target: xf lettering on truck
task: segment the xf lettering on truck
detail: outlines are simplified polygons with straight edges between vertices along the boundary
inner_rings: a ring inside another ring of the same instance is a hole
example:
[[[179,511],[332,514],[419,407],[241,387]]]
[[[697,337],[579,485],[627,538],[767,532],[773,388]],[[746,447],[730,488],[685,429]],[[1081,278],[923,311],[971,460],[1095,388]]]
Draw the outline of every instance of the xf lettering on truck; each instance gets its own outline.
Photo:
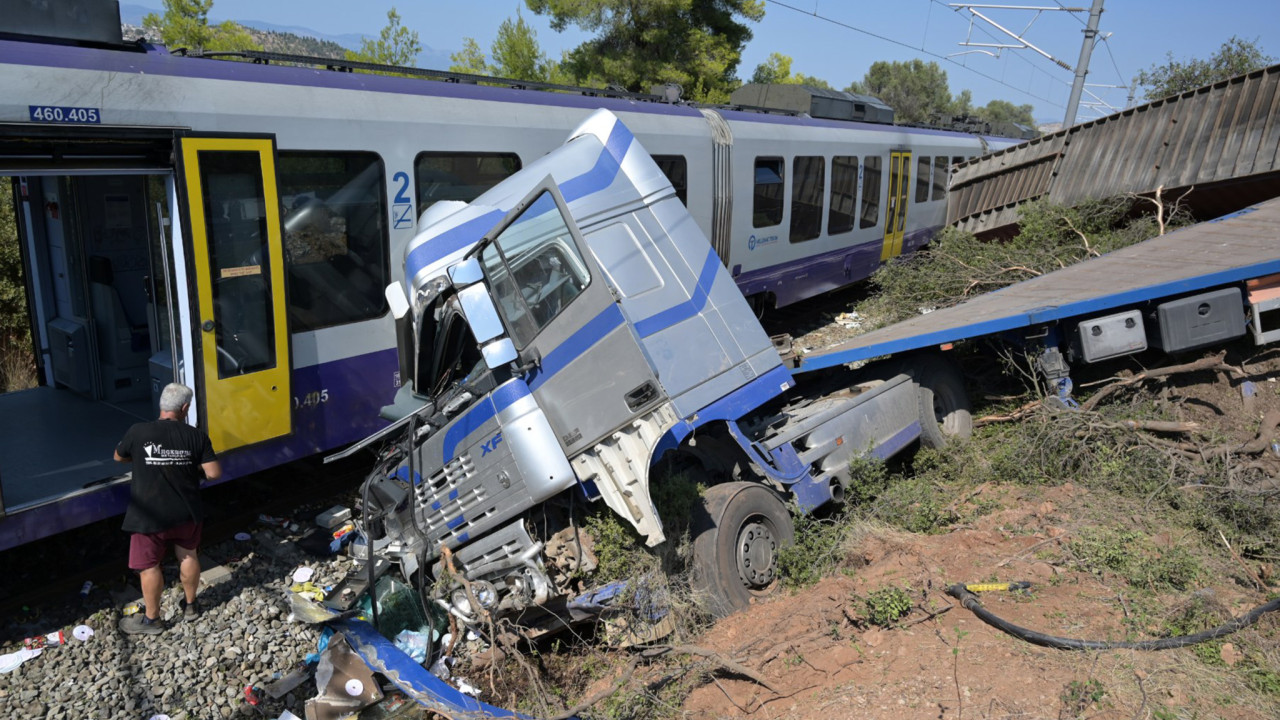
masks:
[[[497,445],[502,442],[502,436],[500,431],[492,438],[481,445],[482,451],[481,453],[482,457],[497,449]]]

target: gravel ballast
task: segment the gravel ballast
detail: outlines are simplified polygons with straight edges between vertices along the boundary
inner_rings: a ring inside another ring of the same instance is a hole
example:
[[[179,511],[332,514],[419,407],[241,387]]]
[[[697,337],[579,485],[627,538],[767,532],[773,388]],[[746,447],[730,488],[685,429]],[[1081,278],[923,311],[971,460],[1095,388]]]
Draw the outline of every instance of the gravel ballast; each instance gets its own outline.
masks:
[[[264,686],[295,668],[308,654],[316,652],[322,628],[290,620],[287,598],[294,570],[303,565],[316,570],[312,582],[319,587],[335,585],[356,567],[347,557],[317,558],[302,553],[275,530],[258,527],[251,541],[228,541],[202,549],[202,555],[222,564],[230,575],[213,586],[202,586],[199,596],[201,616],[185,621],[178,605],[183,593],[177,581],[177,566],[170,553],[164,565],[166,583],[161,614],[170,626],[160,635],[126,636],[116,627],[122,610],[111,598],[131,589],[121,585],[93,588],[85,602],[77,598],[31,610],[25,617],[4,618],[1,654],[21,649],[23,637],[63,630],[66,644],[48,648],[10,673],[0,675],[0,717],[16,718],[145,720],[160,713],[174,720],[241,717],[277,717],[283,708],[301,717],[305,700],[316,693],[310,679],[287,696],[259,710],[246,703],[244,690],[247,685]],[[83,643],[72,636],[72,628],[85,623],[96,633]]]

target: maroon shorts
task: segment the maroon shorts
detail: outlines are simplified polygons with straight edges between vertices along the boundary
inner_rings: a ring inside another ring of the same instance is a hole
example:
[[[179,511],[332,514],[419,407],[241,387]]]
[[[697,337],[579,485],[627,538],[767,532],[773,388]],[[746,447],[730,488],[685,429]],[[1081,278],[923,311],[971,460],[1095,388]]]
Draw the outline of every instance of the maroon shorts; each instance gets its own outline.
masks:
[[[188,550],[198,550],[202,532],[202,523],[192,521],[167,530],[155,533],[134,533],[131,537],[128,564],[131,569],[139,571],[158,566],[165,555],[168,544],[171,543]]]

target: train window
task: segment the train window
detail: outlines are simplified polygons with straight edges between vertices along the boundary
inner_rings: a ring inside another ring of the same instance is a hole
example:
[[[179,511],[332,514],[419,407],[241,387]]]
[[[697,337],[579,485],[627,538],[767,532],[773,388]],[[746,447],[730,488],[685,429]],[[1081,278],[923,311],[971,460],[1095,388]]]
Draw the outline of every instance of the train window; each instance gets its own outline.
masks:
[[[284,208],[284,240],[291,326],[294,331],[311,330],[383,316],[387,308],[384,290],[390,280],[384,164],[375,152],[280,151],[277,165],[281,200]]]
[[[755,162],[754,196],[753,201],[753,227],[758,228],[778,226],[781,222],[783,216],[784,162],[781,158],[757,158]]]
[[[653,159],[663,173],[672,184],[681,203],[688,207],[687,197],[688,177],[687,160],[681,155],[653,155]]]
[[[825,158],[818,156],[799,156],[793,159],[793,184],[791,202],[790,242],[800,242],[816,238],[821,234],[823,203],[823,198],[825,191]]]
[[[936,201],[944,199],[947,189],[947,182],[949,170],[948,159],[944,156],[939,156],[934,159],[934,171],[932,187],[932,200]]]
[[[436,202],[443,200],[454,200],[470,202],[502,180],[521,169],[520,157],[512,153],[465,152],[461,153],[421,152],[415,159],[415,168],[417,211],[419,215]]]
[[[882,156],[867,156],[864,160],[862,191],[861,216],[859,226],[864,229],[874,227],[878,224],[883,160]]]
[[[512,339],[519,348],[523,348],[588,286],[590,277],[583,259],[557,205],[550,195],[544,192],[490,244],[486,246],[481,256],[491,288],[507,324]]]
[[[213,284],[212,293],[217,330],[215,338],[219,379],[276,367],[270,259],[266,244],[268,235],[262,175],[258,153],[234,151],[199,151],[200,182],[204,189],[204,211]]]
[[[915,191],[915,203],[921,203],[929,201],[930,191],[930,170],[932,161],[930,157],[926,156],[919,156],[917,159],[917,168],[916,173],[917,181]]]
[[[828,214],[828,234],[834,235],[852,231],[856,216],[856,191],[858,171],[858,158],[851,156],[837,156],[832,158],[832,176],[829,213]]]

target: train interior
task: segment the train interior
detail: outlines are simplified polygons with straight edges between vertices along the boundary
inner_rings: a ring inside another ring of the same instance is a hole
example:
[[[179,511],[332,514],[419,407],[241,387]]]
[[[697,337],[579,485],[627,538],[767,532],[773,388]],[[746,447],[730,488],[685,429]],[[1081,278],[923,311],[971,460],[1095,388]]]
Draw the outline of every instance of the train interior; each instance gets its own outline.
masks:
[[[115,444],[132,423],[155,417],[159,390],[174,377],[173,322],[168,313],[175,269],[165,241],[170,213],[165,175],[99,173],[0,178],[12,184],[33,344],[27,354],[25,389],[13,389],[0,396],[0,499],[7,514],[124,477],[128,469],[111,458]],[[23,357],[21,349],[8,348],[9,356]]]

